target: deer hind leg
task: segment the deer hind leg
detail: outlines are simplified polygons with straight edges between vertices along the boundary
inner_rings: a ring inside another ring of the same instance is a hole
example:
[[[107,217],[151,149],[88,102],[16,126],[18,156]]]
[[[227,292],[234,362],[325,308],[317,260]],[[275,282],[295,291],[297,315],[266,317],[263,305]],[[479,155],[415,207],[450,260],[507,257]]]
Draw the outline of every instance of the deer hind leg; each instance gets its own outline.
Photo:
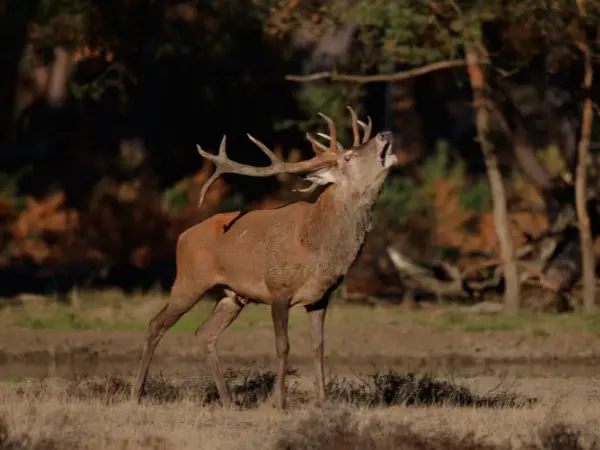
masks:
[[[195,334],[201,343],[214,380],[216,384],[222,406],[229,407],[233,405],[233,401],[230,388],[223,374],[218,357],[217,344],[218,339],[221,334],[237,317],[247,303],[247,299],[238,295],[233,291],[226,289],[225,292],[226,296],[217,302],[212,313],[197,330]]]
[[[289,341],[288,332],[289,312],[290,306],[289,302],[276,301],[271,304],[271,311],[275,334],[276,344],[276,350],[278,362],[278,367],[274,391],[275,399],[275,407],[281,410],[285,409],[285,379],[287,368],[287,363],[289,351]]]
[[[151,362],[156,348],[167,330],[173,326],[177,321],[199,301],[205,290],[198,291],[198,290],[189,291],[176,281],[172,288],[170,297],[165,306],[150,320],[147,335],[142,354],[142,357],[137,376],[136,381],[132,389],[132,397],[139,402],[141,398]]]

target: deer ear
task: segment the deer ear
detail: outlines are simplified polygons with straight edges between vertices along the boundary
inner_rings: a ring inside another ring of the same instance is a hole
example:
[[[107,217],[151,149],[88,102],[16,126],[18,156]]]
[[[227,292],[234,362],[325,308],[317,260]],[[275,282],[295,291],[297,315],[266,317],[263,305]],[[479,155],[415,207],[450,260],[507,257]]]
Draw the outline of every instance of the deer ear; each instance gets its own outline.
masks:
[[[305,177],[306,180],[314,183],[320,185],[325,185],[331,183],[335,183],[338,181],[336,176],[332,168],[323,168],[310,174]]]

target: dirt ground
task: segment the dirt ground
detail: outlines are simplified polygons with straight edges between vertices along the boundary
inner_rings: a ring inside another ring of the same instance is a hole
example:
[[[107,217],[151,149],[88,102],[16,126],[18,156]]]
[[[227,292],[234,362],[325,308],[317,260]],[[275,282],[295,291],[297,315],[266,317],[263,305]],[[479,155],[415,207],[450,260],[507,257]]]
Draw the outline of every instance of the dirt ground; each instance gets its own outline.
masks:
[[[396,325],[338,323],[326,330],[326,365],[331,375],[378,370],[447,372],[483,375],[503,374],[545,376],[593,376],[600,372],[600,340],[597,334],[588,332],[563,332],[559,330],[546,334],[522,330],[470,332],[442,330],[408,324]],[[136,369],[145,336],[144,331],[114,330],[36,330],[10,327],[0,330],[0,378],[58,375],[127,373]],[[231,367],[272,367],[275,361],[273,331],[266,327],[255,329],[226,330],[218,344],[223,362]],[[205,369],[199,347],[192,332],[169,331],[158,347],[152,371],[168,374],[181,373],[202,373]],[[309,347],[310,339],[306,329],[298,327],[290,331],[291,350],[290,365],[303,373],[312,370]]]

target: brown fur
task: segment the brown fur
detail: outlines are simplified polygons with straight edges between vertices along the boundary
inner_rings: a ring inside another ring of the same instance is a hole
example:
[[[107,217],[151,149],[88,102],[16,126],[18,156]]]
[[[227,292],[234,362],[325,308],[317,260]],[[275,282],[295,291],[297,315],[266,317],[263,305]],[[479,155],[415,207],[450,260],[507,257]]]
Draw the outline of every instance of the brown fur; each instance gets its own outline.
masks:
[[[372,207],[381,190],[385,177],[394,161],[391,149],[391,134],[381,133],[364,144],[358,145],[347,151],[341,151],[333,164],[312,172],[307,178],[318,184],[329,184],[315,203],[299,202],[275,209],[218,214],[186,230],[179,238],[176,251],[177,276],[168,303],[151,321],[139,371],[133,394],[139,401],[154,350],[165,332],[198,301],[207,290],[217,286],[225,286],[225,297],[217,303],[212,314],[195,333],[203,345],[223,405],[232,405],[231,394],[219,364],[216,348],[217,338],[235,319],[248,301],[270,304],[276,337],[276,349],[279,362],[275,391],[276,407],[285,408],[284,384],[289,346],[287,330],[289,307],[303,305],[309,316],[316,372],[317,402],[322,403],[325,397],[323,366],[323,324],[330,294],[340,282],[358,256],[371,225]]]

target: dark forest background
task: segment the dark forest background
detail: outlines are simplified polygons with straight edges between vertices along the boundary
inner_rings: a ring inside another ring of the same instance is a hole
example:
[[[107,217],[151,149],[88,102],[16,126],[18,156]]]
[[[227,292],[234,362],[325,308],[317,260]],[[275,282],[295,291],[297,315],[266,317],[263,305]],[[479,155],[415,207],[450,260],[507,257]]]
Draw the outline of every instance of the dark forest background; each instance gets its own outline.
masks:
[[[325,129],[317,111],[336,119],[344,144],[351,142],[347,105],[353,106],[361,117],[371,116],[375,130],[393,129],[400,163],[391,174],[375,212],[375,229],[340,292],[344,299],[388,301],[448,297],[471,303],[505,293],[502,254],[493,207],[507,206],[507,227],[520,272],[520,306],[535,309],[573,310],[581,307],[582,243],[575,198],[576,177],[585,176],[585,205],[594,252],[599,249],[597,128],[598,83],[592,77],[599,60],[600,5],[582,1],[337,0],[328,2],[299,0],[180,1],[176,0],[6,0],[0,3],[0,296],[9,297],[24,292],[65,293],[77,287],[118,287],[127,292],[170,287],[174,278],[174,243],[185,228],[216,212],[244,208],[266,208],[309,197],[292,191],[298,180],[290,175],[261,179],[229,175],[213,185],[203,206],[197,207],[200,188],[213,169],[196,151],[196,143],[213,152],[225,133],[231,158],[260,166],[266,159],[246,137],[249,132],[291,161],[311,156],[305,132]],[[469,55],[478,55],[476,67],[486,76],[482,91],[486,103],[473,102],[475,73],[467,69]],[[495,166],[502,176],[505,198],[493,196],[489,178]],[[492,153],[481,147],[480,107],[487,112],[485,137],[490,141]]]

